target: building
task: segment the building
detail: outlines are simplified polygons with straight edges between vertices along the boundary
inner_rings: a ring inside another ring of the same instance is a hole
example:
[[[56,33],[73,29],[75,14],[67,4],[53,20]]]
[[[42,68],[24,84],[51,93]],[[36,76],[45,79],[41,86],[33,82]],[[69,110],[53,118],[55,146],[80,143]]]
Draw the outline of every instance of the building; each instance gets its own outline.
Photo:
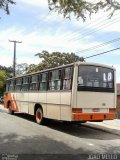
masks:
[[[120,119],[120,83],[118,83],[117,86],[117,107],[116,105],[117,118]]]

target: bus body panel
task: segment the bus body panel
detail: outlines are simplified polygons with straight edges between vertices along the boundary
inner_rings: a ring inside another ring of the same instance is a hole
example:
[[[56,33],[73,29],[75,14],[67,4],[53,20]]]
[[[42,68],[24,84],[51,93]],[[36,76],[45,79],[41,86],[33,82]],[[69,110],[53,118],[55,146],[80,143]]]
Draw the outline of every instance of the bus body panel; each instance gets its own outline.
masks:
[[[34,115],[34,109],[35,103],[31,102],[29,102],[28,107],[28,114]],[[45,114],[45,111],[44,112]]]
[[[87,109],[91,109],[91,113],[92,112],[92,108],[100,108],[100,112],[102,112],[102,109],[115,108],[115,95],[114,93],[96,92],[77,92],[77,106],[75,107],[82,108],[83,108],[83,112],[86,107],[86,111],[87,113]],[[88,112],[90,112],[89,110]]]
[[[46,100],[47,106],[47,118],[53,118],[54,117],[56,119],[60,120],[60,92],[48,92],[47,95],[47,102]]]
[[[72,97],[71,99],[72,95],[72,92],[70,91],[63,91],[65,92],[61,92],[61,120],[67,121],[71,121],[72,119],[71,111]]]
[[[71,91],[66,92],[68,91],[63,91],[65,92],[61,92],[61,107],[62,105],[65,106],[63,105],[70,106],[71,104],[71,93],[72,95]]]
[[[48,92],[47,95],[47,115],[44,117],[48,118],[60,120],[71,120],[71,113],[70,115],[71,107],[71,92]],[[65,114],[66,116],[66,117],[64,116]]]
[[[76,106],[72,107],[72,110],[77,109],[78,109],[77,113],[74,113],[73,111],[72,115],[73,121],[96,121],[114,119],[115,117],[115,110],[116,106],[115,95],[114,93],[109,93],[87,92],[88,93],[82,92],[77,92],[77,99]],[[80,114],[79,112],[80,109]]]
[[[61,105],[61,120],[66,121],[72,121],[71,107],[70,105]]]
[[[71,92],[69,91],[65,91],[67,92],[55,92],[45,93],[40,92],[36,93],[19,93],[17,92],[9,93],[9,96],[6,97],[6,103],[4,103],[4,107],[5,105],[7,109],[7,101],[12,101],[12,109],[17,112],[21,112],[26,113],[33,115],[34,115],[34,110],[35,104],[39,104],[41,105],[43,109],[44,117],[47,118],[61,120],[71,121],[72,120],[71,111]],[[14,99],[12,98],[13,96],[14,98]],[[55,98],[52,98],[53,97]]]
[[[28,93],[25,93],[23,92],[22,94],[18,92],[18,93],[14,93],[16,95],[16,101],[20,109],[20,112],[28,113],[29,95]],[[19,102],[20,102],[20,103]],[[19,104],[18,103],[19,103]]]
[[[47,104],[47,116],[45,117],[52,119],[60,120],[60,104]]]
[[[38,98],[36,102],[34,103],[38,102],[37,103],[41,105],[43,110],[44,116],[45,118],[47,114],[47,102],[46,104],[47,98],[47,93],[45,92],[38,92],[37,95],[38,93]],[[34,106],[33,107],[34,109]]]
[[[11,108],[13,111],[19,112],[20,110],[20,105],[19,107],[15,97],[17,96],[15,96],[16,94],[10,92],[6,92],[8,93],[5,93],[4,98],[4,106],[5,108],[9,108],[9,103]]]

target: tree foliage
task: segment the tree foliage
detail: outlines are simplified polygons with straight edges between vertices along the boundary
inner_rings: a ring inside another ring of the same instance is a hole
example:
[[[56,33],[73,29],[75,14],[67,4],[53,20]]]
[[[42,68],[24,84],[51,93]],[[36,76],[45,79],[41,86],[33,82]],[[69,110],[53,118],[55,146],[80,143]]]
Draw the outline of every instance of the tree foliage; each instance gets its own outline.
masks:
[[[13,68],[12,67],[8,67],[2,66],[0,64],[0,70],[1,70],[5,71],[8,77],[11,77],[13,73]]]
[[[40,65],[37,65],[30,69],[28,72],[30,72],[42,70],[56,67],[63,65],[64,65],[76,62],[77,61],[84,61],[84,58],[82,57],[80,57],[74,54],[75,53],[69,53],[71,54],[67,53],[55,52],[50,53],[47,51],[43,51],[40,53],[38,53],[34,56],[40,56],[38,57],[42,59],[41,63],[38,64]]]
[[[85,22],[86,16],[87,14],[91,15],[91,14],[95,13],[100,10],[103,9],[106,11],[111,10],[110,17],[114,14],[115,11],[120,9],[120,5],[119,0],[99,0],[95,1],[91,0],[92,1],[84,0],[48,0],[49,9],[53,11],[55,11],[61,14],[66,18],[71,18],[73,14],[77,19],[82,18]],[[4,10],[7,14],[10,14],[9,7],[9,5],[16,4],[14,0],[0,0],[0,9]]]
[[[16,3],[12,0],[0,0],[0,9],[4,10],[6,13],[6,14],[10,14],[9,7],[9,5],[14,4]]]
[[[7,78],[7,74],[4,70],[0,70],[0,95],[3,95],[4,90],[5,82]]]
[[[0,64],[0,96],[2,96],[4,92],[5,88],[5,82],[8,77],[11,77],[11,74],[13,71],[12,67],[8,67],[2,66]]]
[[[26,63],[20,63],[22,64],[17,64],[16,67],[16,76],[20,76],[21,75],[26,74],[29,67],[30,66]]]
[[[73,15],[78,19],[81,18],[85,21],[86,17],[87,14],[91,15],[92,13],[96,13],[98,11],[102,9],[105,9],[105,11],[111,10],[110,17],[114,14],[115,11],[120,9],[120,5],[119,0],[100,0],[96,1],[80,0],[48,0],[49,9],[57,12],[61,14],[66,18],[71,18],[72,14]],[[10,14],[9,7],[9,5],[16,4],[14,0],[0,0],[0,9],[4,10],[7,14]]]
[[[58,13],[63,15],[66,18],[71,18],[73,14],[77,19],[82,18],[85,22],[86,16],[88,13],[91,17],[91,14],[95,13],[102,9],[106,9],[104,10],[106,11],[110,10],[111,11],[110,16],[111,17],[116,10],[120,9],[120,3],[116,0],[100,0],[96,2],[97,1],[90,1],[92,2],[85,0],[48,0],[49,8],[50,10],[58,12]]]
[[[31,73],[29,72],[33,70],[34,72],[34,68],[37,66],[34,64],[30,64],[30,65],[26,63],[19,63],[21,64],[17,64],[16,67],[16,77],[19,76],[24,75],[28,73]]]

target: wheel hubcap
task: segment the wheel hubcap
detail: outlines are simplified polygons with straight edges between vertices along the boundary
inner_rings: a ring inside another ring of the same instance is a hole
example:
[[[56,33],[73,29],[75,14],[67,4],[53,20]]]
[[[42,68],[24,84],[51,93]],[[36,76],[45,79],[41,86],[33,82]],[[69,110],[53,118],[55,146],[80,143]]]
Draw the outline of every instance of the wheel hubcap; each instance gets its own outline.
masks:
[[[39,121],[41,118],[41,113],[38,111],[37,110],[36,117]]]

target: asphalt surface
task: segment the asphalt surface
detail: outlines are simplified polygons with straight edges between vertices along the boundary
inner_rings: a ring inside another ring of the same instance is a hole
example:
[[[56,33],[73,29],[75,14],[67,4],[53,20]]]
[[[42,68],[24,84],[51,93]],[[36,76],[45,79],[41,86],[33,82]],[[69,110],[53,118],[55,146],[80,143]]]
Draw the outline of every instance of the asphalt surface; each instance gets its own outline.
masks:
[[[102,158],[107,159],[116,159],[114,158],[120,159],[119,155],[120,153],[120,137],[119,135],[120,129],[119,125],[120,121],[118,120],[108,121],[96,123],[88,123],[81,125],[66,125],[62,123],[54,121],[50,121],[44,126],[37,125],[34,120],[34,118],[28,115],[18,113],[13,116],[9,114],[7,110],[0,106],[0,154],[2,154],[0,160],[5,160],[28,159],[37,159],[42,158],[42,160],[47,159],[53,160],[64,159],[70,159],[74,160],[75,159],[80,160],[80,159],[84,160],[84,158],[89,159],[98,159]],[[117,157],[107,157],[111,155],[111,154]],[[94,155],[99,157],[90,157]]]

